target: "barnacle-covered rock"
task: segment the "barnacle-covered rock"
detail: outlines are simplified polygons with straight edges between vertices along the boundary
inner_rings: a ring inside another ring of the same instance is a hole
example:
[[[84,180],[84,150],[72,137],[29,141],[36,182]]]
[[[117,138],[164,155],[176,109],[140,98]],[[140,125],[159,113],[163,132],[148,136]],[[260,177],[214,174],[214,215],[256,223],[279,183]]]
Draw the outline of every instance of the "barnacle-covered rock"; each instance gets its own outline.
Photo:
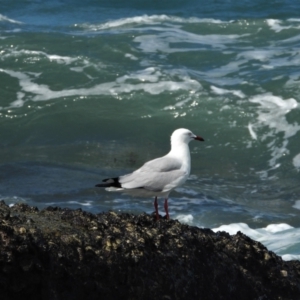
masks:
[[[261,244],[241,233],[231,236],[224,232],[215,233],[208,229],[201,229],[182,224],[175,220],[163,220],[155,221],[152,216],[146,214],[136,215],[112,212],[97,214],[93,214],[78,210],[63,209],[56,207],[49,207],[41,211],[21,203],[9,208],[2,200],[0,204],[0,283],[1,299],[159,299],[299,299],[300,291],[300,261],[284,262],[280,257],[269,251]]]

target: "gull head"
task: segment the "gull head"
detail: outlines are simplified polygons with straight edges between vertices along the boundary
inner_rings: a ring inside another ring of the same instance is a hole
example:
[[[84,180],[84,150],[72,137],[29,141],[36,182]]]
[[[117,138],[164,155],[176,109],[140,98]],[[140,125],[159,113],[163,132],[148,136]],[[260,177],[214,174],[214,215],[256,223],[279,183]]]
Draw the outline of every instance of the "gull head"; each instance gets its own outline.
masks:
[[[204,139],[200,136],[198,136],[193,133],[189,130],[187,129],[181,128],[174,131],[171,137],[171,142],[172,144],[177,143],[184,143],[188,144],[189,142],[193,140],[204,141]]]

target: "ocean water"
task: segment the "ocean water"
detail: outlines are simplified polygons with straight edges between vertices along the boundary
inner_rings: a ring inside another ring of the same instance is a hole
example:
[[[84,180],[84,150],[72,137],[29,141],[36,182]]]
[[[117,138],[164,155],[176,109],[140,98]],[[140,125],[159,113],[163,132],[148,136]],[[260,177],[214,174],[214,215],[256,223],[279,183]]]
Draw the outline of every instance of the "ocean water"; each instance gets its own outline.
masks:
[[[137,198],[105,191],[93,186],[108,176],[118,176],[138,168],[146,161],[165,154],[169,151],[169,138],[174,129],[185,127],[204,137],[205,143],[191,142],[192,172],[186,184],[171,193],[169,201],[170,217],[192,225],[227,231],[233,234],[239,230],[259,241],[287,260],[300,258],[300,5],[299,1],[219,1],[203,3],[194,0],[184,1],[92,1],[63,0],[43,1],[16,1],[0,3],[0,198],[10,205],[21,201],[42,208],[50,205],[83,209],[95,213],[109,210],[138,213],[154,211],[153,199]],[[159,208],[163,215],[163,199],[159,200]]]

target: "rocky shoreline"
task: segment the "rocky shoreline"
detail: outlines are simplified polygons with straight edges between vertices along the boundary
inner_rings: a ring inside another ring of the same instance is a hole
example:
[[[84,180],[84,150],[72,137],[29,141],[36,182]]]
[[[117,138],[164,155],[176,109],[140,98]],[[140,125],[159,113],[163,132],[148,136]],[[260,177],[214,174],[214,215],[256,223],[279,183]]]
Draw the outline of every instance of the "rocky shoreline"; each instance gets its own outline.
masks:
[[[36,208],[21,203],[9,208],[2,200],[0,206],[0,285],[1,299],[151,299],[295,299],[300,299],[300,261],[286,262],[262,245],[241,233],[231,236],[224,232],[215,233],[209,229],[201,229],[182,224],[175,220],[166,220],[154,221],[153,216],[145,214],[140,215],[108,213],[93,214],[78,210],[63,209],[56,207],[49,207],[40,211]]]

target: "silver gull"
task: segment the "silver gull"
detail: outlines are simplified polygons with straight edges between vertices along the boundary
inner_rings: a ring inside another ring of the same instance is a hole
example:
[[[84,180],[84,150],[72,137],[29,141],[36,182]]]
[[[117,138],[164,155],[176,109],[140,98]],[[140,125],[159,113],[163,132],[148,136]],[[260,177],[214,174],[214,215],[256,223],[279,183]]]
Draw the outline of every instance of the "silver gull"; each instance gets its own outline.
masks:
[[[166,214],[166,218],[169,219],[168,204],[168,196],[172,190],[185,183],[190,173],[191,165],[191,158],[188,143],[193,140],[204,141],[202,137],[196,135],[189,130],[181,128],[174,131],[171,137],[171,149],[169,153],[164,156],[147,162],[140,168],[129,174],[113,178],[108,178],[103,180],[102,183],[96,185],[96,187],[104,187],[109,191],[117,191],[124,192],[127,194],[139,196],[151,196],[155,197],[154,204],[157,221],[159,218],[157,197],[165,197],[164,207]]]

